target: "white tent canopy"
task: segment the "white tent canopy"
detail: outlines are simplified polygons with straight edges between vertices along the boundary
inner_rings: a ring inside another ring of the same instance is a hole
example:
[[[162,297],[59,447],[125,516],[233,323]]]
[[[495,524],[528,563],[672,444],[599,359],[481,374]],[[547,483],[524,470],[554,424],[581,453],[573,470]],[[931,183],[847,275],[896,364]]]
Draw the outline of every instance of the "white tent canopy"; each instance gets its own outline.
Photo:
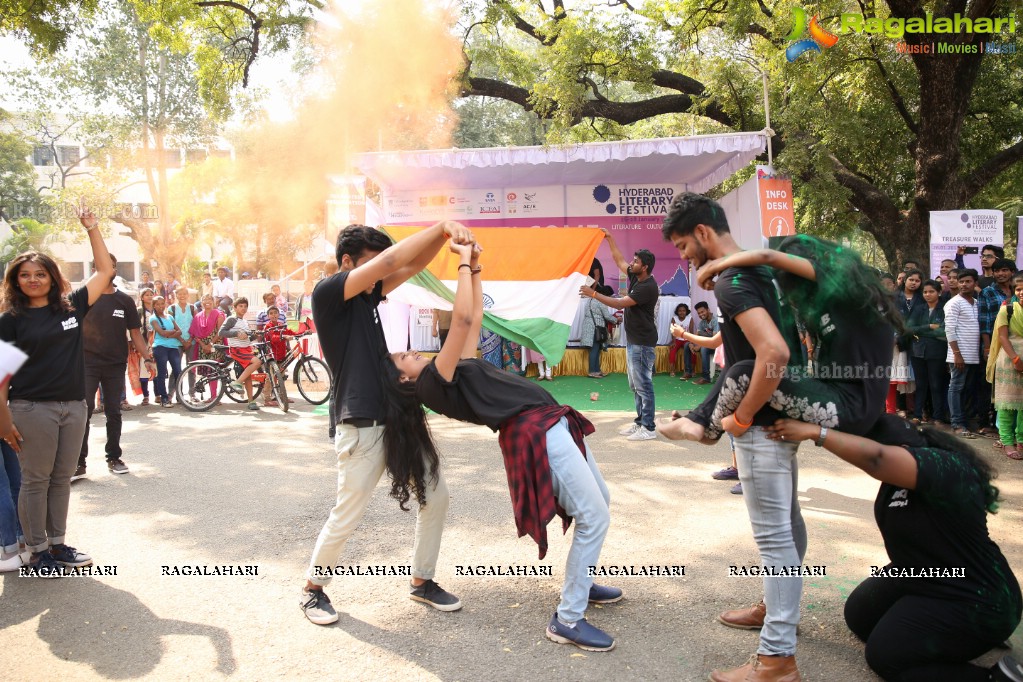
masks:
[[[685,185],[690,191],[704,192],[719,184],[752,161],[766,149],[767,133],[756,132],[550,146],[365,153],[358,156],[356,164],[360,171],[387,191],[554,185],[578,185],[612,181],[621,184],[669,183]]]

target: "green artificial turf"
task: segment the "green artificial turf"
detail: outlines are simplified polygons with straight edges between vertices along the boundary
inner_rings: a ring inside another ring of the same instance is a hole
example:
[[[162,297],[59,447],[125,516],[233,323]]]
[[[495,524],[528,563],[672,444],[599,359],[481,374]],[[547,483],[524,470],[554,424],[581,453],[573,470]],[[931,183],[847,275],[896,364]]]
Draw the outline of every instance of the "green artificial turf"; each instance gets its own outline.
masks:
[[[624,374],[611,374],[600,379],[578,376],[567,376],[555,377],[553,381],[543,381],[538,384],[552,394],[559,403],[569,405],[581,411],[635,411],[634,398]],[[654,378],[655,403],[658,411],[694,409],[710,391],[711,384],[700,386],[693,384],[692,380],[681,381],[666,374],[656,374]],[[327,415],[327,404],[315,409],[315,414]],[[599,394],[594,402],[589,395],[594,392]],[[535,377],[527,380],[536,381]]]

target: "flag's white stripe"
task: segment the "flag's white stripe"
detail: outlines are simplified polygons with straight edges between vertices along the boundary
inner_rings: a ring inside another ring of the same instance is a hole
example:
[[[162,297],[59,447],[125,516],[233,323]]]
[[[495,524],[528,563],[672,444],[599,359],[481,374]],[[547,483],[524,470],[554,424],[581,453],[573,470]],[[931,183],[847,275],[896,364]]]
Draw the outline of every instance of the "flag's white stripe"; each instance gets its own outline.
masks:
[[[486,308],[487,312],[510,321],[518,319],[545,318],[571,326],[578,308],[579,296],[578,289],[586,282],[586,276],[580,273],[573,273],[568,276],[557,280],[537,281],[483,281],[483,293],[493,301],[493,306]],[[419,307],[451,309],[451,303],[416,285],[406,282],[387,295],[389,299]],[[441,281],[453,292],[457,283],[453,281]]]

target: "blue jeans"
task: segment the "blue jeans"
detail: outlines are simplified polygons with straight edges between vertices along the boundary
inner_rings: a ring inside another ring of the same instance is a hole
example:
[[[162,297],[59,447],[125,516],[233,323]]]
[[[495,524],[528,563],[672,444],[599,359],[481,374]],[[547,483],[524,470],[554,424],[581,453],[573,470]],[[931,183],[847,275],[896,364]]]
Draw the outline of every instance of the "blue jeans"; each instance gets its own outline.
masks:
[[[629,344],[626,350],[628,378],[629,387],[634,393],[637,416],[635,423],[640,424],[648,430],[653,431],[655,427],[654,419],[655,405],[653,382],[655,347],[642,346]]]
[[[546,433],[548,458],[554,494],[558,502],[574,520],[574,531],[572,543],[567,559],[558,616],[563,622],[574,623],[581,619],[588,604],[589,591],[594,578],[588,575],[588,567],[597,566],[603,543],[609,527],[609,492],[587,443],[585,459],[572,438],[564,417]]]
[[[176,347],[154,346],[153,353],[157,366],[158,372],[154,386],[154,392],[157,398],[168,399],[176,390],[177,379],[180,373],[180,349]],[[169,362],[171,369],[170,377],[171,381],[169,388],[166,382],[168,376],[167,368]]]
[[[977,379],[979,371],[979,364],[966,364],[963,370],[956,369],[955,365],[950,363],[949,366],[951,377],[948,388],[948,405],[952,428],[961,429],[966,427],[970,415],[964,413],[963,404],[963,398],[972,396],[976,390]]]
[[[798,501],[798,482],[797,443],[768,440],[762,427],[753,427],[735,439],[736,458],[745,501],[763,566],[801,566],[807,545],[807,536]],[[764,576],[763,589],[766,612],[758,649],[758,654],[790,656],[796,653],[796,631],[800,614],[800,601],[803,581],[801,577],[774,577]]]
[[[602,348],[601,344],[594,342],[592,346],[589,349],[589,374],[597,374],[601,372],[601,356]]]
[[[710,381],[710,369],[713,362],[713,357],[716,349],[706,348],[700,348],[701,357],[702,371],[701,375],[703,379]]]
[[[16,453],[6,442],[0,441],[0,451],[2,451],[3,466],[0,466],[0,545],[5,553],[13,553],[18,551],[19,540],[24,540],[17,512],[17,506],[21,484],[21,470]]]
[[[682,348],[684,370],[685,374],[691,376],[694,370],[694,357],[689,347]]]

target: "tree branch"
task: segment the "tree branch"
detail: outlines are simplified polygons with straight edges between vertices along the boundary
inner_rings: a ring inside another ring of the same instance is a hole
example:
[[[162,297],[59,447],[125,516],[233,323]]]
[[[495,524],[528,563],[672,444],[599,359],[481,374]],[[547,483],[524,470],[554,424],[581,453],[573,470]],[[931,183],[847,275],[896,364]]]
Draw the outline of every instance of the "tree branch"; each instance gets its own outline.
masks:
[[[870,41],[870,49],[874,56],[874,61],[889,92],[894,105],[900,115],[911,132],[915,135],[919,134],[918,126],[911,114],[906,106],[905,101],[892,80],[888,72],[878,55],[873,41]]]
[[[969,200],[978,193],[991,181],[998,175],[1023,159],[1023,139],[1015,144],[997,153],[982,164],[966,177],[964,181],[965,200]]]
[[[864,178],[850,170],[833,154],[829,153],[829,158],[833,165],[833,171],[836,181],[851,192],[854,199],[854,203],[874,225],[896,225],[903,219],[898,208],[887,195]]]
[[[680,113],[691,113],[697,105],[696,99],[686,94],[677,95],[664,95],[643,100],[630,102],[620,102],[608,100],[590,100],[583,102],[577,115],[573,119],[575,124],[585,118],[594,116],[608,119],[624,126],[644,119],[663,114]],[[460,94],[461,97],[480,96],[493,97],[506,100],[519,105],[528,111],[536,111],[530,99],[530,91],[526,88],[487,78],[469,77]],[[730,127],[735,127],[735,123],[731,116],[725,112],[715,100],[709,100],[704,105],[705,109],[700,114]],[[556,106],[544,116],[549,119]]]
[[[249,54],[243,59],[242,80],[242,87],[247,88],[250,70],[259,53],[260,41],[260,31],[263,25],[263,20],[251,9],[239,3],[228,0],[204,0],[195,3],[197,7],[203,8],[216,7],[225,7],[243,12],[250,20],[251,32],[251,39],[238,38],[232,45],[240,40],[246,40],[249,44]]]
[[[545,35],[534,26],[528,22],[508,4],[499,0],[491,2],[492,6],[498,7],[506,13],[511,19],[516,29],[548,47],[552,46],[557,42],[558,34],[551,36]],[[564,8],[560,1],[555,3],[555,19],[559,21],[565,16]],[[543,9],[542,4],[540,6],[541,12]]]

